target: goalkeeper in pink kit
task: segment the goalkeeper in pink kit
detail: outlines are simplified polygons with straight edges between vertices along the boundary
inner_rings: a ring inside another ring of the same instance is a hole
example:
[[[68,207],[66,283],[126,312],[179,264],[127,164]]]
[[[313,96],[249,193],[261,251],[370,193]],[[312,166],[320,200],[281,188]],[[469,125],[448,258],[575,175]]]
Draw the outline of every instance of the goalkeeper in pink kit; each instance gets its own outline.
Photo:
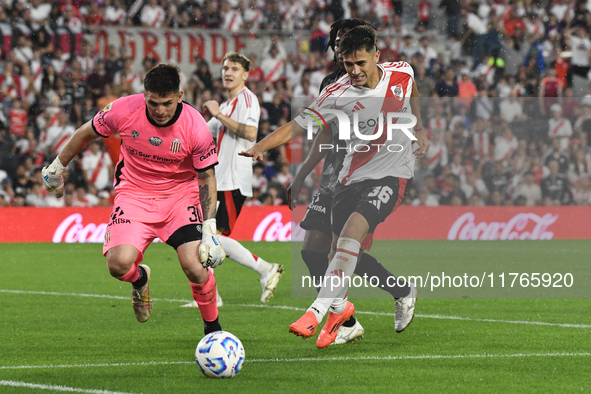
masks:
[[[149,294],[150,268],[142,263],[144,251],[155,238],[159,238],[176,250],[180,264],[190,283],[193,296],[199,307],[204,323],[205,334],[220,330],[216,299],[217,291],[213,268],[222,263],[226,255],[217,238],[215,214],[217,193],[214,166],[218,163],[216,147],[205,121],[195,109],[182,101],[183,92],[179,91],[180,75],[175,65],[160,64],[148,72],[144,81],[144,93],[121,98],[109,104],[90,121],[79,128],[67,143],[52,164],[42,170],[45,187],[60,197],[63,193],[63,172],[70,161],[94,139],[100,137],[107,138],[117,131],[121,137],[122,146],[114,177],[115,201],[106,231],[103,250],[110,274],[115,278],[132,284],[132,303],[136,318],[141,322],[148,321],[153,306]]]

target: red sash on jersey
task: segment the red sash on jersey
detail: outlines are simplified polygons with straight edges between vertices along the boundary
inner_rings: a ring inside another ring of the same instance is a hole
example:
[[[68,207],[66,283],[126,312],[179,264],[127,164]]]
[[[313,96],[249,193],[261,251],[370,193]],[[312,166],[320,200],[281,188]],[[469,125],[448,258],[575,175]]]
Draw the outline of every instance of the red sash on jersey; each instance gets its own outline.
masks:
[[[443,149],[442,151],[441,147],[438,152],[432,157],[429,160],[429,167],[431,168],[435,166],[441,157]]]
[[[229,24],[228,28],[229,32],[230,30],[231,32],[234,25],[235,21],[237,17],[237,12],[234,12]]]
[[[222,125],[217,141],[217,152],[219,158],[220,153],[221,143],[226,130],[227,129],[223,126]],[[230,118],[236,108],[238,101],[238,96],[237,96],[233,99],[232,104],[232,108],[231,112],[227,115],[226,116]]]
[[[101,154],[101,158],[100,158],[94,171],[93,172],[92,177],[91,175],[90,183],[94,184],[99,175],[100,172],[104,164],[105,154],[103,151]]]
[[[564,125],[565,121],[564,118],[552,131],[551,135],[553,136],[557,136],[559,129]]]
[[[161,13],[160,9],[157,9],[157,13],[155,18],[153,22],[152,23],[152,27],[156,27],[158,25],[160,18]]]
[[[283,62],[280,60],[278,60],[275,66],[271,72],[269,73],[265,79],[266,84],[267,83],[271,82],[275,73],[279,71],[279,69],[283,66]]]
[[[54,144],[53,148],[54,152],[58,152],[60,151],[63,144],[69,139],[70,135],[69,134],[65,134]]]

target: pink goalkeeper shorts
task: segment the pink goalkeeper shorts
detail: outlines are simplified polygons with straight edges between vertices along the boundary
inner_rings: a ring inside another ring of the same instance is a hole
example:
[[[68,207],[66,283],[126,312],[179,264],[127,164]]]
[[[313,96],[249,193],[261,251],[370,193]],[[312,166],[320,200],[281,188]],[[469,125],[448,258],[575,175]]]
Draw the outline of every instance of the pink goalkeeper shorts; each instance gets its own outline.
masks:
[[[167,242],[176,231],[185,226],[202,224],[202,213],[198,189],[192,186],[183,193],[167,198],[144,198],[127,194],[117,195],[105,234],[105,240],[102,253],[106,255],[107,251],[115,246],[127,244],[139,249],[138,262],[142,261],[144,252],[154,239],[159,238],[163,241]],[[193,240],[201,240],[201,231],[199,226],[198,236],[191,230]],[[172,241],[171,245],[176,247]]]

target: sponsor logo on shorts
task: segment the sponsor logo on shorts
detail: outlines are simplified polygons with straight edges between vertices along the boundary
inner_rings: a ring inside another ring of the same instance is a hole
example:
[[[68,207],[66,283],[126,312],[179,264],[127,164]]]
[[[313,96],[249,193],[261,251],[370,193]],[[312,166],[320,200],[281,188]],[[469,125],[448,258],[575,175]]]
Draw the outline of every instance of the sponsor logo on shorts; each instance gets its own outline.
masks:
[[[110,218],[110,223],[107,225],[109,226],[117,224],[126,224],[131,223],[131,221],[127,219],[122,218],[121,216],[123,216],[124,212],[120,207],[116,207]]]
[[[110,237],[110,233],[107,229],[104,234],[104,242],[105,244],[109,243],[111,236]]]
[[[326,213],[326,208],[325,206],[317,205],[310,205],[309,208],[311,210],[322,213]]]
[[[154,146],[158,146],[162,145],[162,140],[160,138],[156,137],[150,137],[148,142]]]
[[[133,138],[136,139],[139,137],[139,132],[134,130],[133,129],[132,133],[131,133]]]
[[[179,139],[175,138],[172,142],[170,146],[170,148],[173,153],[177,153],[180,151],[181,147],[181,142]]]

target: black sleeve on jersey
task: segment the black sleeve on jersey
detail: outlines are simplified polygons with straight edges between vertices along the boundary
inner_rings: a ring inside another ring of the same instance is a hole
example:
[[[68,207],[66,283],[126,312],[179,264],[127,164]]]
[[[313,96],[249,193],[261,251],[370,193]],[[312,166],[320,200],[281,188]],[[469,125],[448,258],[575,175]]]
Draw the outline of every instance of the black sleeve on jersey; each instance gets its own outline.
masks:
[[[94,124],[94,117],[91,121],[91,125],[94,132],[99,136],[106,139],[107,138],[109,137],[103,135],[98,132]]]
[[[345,71],[339,69],[326,76],[323,80],[320,87],[320,91],[319,94],[327,86],[331,84],[336,82],[339,79],[345,74]]]
[[[208,171],[208,170],[213,168],[220,163],[218,162],[215,163],[205,168],[199,169],[195,168],[194,166],[194,169],[198,172],[204,172]]]

